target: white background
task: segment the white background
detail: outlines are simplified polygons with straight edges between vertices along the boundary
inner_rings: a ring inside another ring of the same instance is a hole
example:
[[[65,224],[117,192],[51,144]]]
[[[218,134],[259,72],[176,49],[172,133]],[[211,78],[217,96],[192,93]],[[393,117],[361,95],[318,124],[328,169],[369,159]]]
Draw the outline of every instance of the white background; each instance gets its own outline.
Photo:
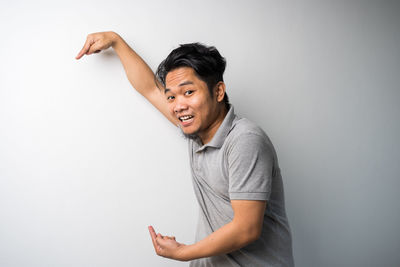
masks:
[[[194,240],[197,209],[190,178],[186,143],[175,128],[131,87],[117,58],[112,50],[75,61],[75,57],[90,32],[112,30],[118,32],[154,69],[177,44],[197,41],[216,46],[228,62],[225,78],[228,93],[238,113],[258,123],[267,133],[275,145],[283,174],[288,217],[292,228],[296,266],[400,266],[400,210],[399,205],[400,181],[400,104],[400,4],[395,1],[115,1],[25,1],[0,1],[0,266],[184,266],[188,265],[155,256],[146,227],[151,224],[162,233],[176,236],[179,242],[190,243]]]

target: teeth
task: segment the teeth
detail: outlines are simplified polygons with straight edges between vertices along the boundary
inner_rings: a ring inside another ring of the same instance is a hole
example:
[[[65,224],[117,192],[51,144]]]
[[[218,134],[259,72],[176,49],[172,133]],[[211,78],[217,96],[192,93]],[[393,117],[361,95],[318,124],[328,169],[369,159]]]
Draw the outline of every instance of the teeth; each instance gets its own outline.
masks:
[[[194,116],[186,115],[188,116],[182,116],[178,118],[182,121],[185,121],[190,119]]]

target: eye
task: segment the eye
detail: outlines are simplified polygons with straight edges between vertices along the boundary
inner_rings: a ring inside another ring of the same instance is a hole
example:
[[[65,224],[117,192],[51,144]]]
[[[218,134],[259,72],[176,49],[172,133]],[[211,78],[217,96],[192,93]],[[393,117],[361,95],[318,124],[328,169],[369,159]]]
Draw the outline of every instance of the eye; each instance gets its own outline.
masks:
[[[192,90],[187,90],[185,93],[185,95],[189,95],[193,94],[194,91]]]
[[[168,96],[167,98],[168,102],[170,100],[172,100],[176,97],[172,96]]]

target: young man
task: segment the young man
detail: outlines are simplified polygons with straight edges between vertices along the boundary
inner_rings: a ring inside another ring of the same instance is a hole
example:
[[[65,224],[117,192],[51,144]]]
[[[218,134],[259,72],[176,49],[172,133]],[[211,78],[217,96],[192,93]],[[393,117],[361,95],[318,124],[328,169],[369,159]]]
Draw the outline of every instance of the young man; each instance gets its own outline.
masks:
[[[188,137],[189,153],[194,189],[200,208],[195,244],[187,245],[177,242],[174,237],[158,235],[150,225],[149,231],[156,253],[161,256],[182,261],[191,261],[190,266],[293,266],[291,235],[285,211],[282,180],[276,154],[272,144],[264,132],[257,126],[248,120],[235,115],[233,106],[229,104],[223,80],[226,61],[214,47],[208,47],[197,43],[183,45],[172,51],[157,69],[156,76],[147,65],[125,42],[119,35],[113,32],[103,32],[88,35],[85,45],[76,57],[78,59],[85,55],[89,55],[111,47],[116,51],[125,69],[127,76],[133,87],[147,99]]]

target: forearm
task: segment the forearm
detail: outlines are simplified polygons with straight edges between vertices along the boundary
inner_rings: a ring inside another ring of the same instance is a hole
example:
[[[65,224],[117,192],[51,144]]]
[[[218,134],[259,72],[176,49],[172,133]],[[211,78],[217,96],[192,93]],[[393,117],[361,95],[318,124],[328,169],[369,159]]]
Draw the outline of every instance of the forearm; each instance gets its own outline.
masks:
[[[149,226],[150,234],[156,253],[161,256],[182,261],[186,261],[223,254],[226,254],[237,250],[258,239],[262,231],[264,213],[266,206],[266,201],[240,200],[232,200],[231,203],[235,215],[232,221],[226,224],[202,240],[192,245],[187,245],[176,242],[175,238],[166,237],[156,233],[153,227]]]
[[[128,79],[134,88],[140,93],[147,98],[154,93],[154,90],[158,90],[155,81],[153,72],[143,59],[116,33],[115,32],[111,32],[113,40],[112,45],[113,48],[117,54],[125,70]]]
[[[243,247],[257,239],[259,234],[255,231],[251,231],[251,229],[244,228],[239,224],[234,221],[232,221],[211,234],[202,240],[196,243],[191,245],[187,245],[183,248],[181,252],[182,260],[188,261],[200,258],[213,256],[221,254],[226,254],[239,249]]]

